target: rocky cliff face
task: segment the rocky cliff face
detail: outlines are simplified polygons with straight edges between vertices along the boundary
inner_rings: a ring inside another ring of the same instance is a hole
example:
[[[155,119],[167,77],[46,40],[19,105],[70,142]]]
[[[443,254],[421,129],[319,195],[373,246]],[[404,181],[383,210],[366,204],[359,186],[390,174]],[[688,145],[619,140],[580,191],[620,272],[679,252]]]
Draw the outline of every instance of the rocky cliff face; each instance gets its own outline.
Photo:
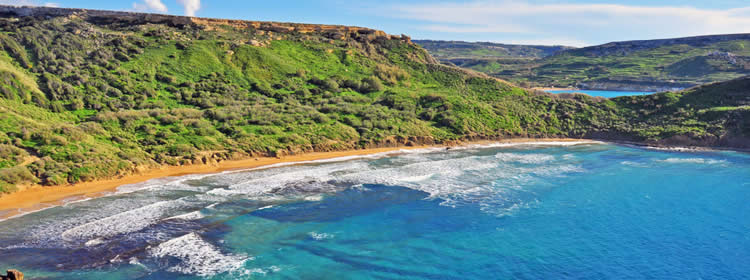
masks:
[[[78,17],[95,23],[111,23],[116,22],[120,23],[139,24],[151,23],[156,24],[166,24],[172,26],[180,26],[193,25],[208,29],[214,29],[220,26],[229,26],[240,29],[246,29],[250,28],[261,31],[280,33],[298,33],[302,34],[313,33],[321,34],[328,38],[340,40],[352,38],[360,40],[364,39],[372,41],[377,40],[399,40],[411,43],[411,37],[404,35],[390,35],[382,31],[368,28],[350,26],[271,22],[220,19],[191,17],[167,15],[129,12],[63,8],[16,6],[8,6],[0,5],[0,16],[7,17]]]

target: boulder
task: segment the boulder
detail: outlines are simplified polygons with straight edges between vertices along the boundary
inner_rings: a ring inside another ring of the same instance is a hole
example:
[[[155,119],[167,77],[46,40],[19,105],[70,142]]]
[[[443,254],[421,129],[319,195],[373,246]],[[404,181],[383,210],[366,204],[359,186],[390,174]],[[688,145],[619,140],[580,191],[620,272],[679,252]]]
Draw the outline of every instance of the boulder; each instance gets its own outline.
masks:
[[[17,270],[14,270],[12,269],[7,271],[7,275],[3,276],[0,276],[0,280],[22,280],[25,278],[24,277],[23,273]]]

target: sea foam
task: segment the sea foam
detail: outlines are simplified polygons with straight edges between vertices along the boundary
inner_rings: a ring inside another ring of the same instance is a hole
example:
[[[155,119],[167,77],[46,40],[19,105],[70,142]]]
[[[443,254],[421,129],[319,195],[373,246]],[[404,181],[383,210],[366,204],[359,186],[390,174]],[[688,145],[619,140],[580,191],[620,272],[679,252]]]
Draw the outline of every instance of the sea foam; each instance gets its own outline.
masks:
[[[150,255],[156,258],[174,257],[180,261],[176,264],[171,264],[167,269],[168,271],[186,274],[192,274],[200,276],[209,276],[241,269],[247,261],[254,259],[243,254],[224,254],[218,248],[204,240],[197,233],[190,233],[160,244],[156,247],[149,250]]]

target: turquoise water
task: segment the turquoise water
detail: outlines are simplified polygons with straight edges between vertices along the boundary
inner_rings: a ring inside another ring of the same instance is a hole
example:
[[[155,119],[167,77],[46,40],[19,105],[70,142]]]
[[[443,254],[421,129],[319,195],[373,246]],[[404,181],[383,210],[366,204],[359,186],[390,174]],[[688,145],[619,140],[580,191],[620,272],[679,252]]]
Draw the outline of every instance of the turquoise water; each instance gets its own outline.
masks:
[[[610,91],[588,90],[550,90],[547,92],[554,93],[583,93],[587,94],[591,96],[598,96],[608,98],[623,96],[644,95],[652,94],[655,92],[643,92],[621,91]]]
[[[378,156],[222,174],[163,179],[120,188],[117,194],[49,209],[0,222],[0,268],[18,268],[36,279],[502,279],[746,279],[750,273],[750,155],[731,152],[677,152],[603,144],[503,145],[479,148],[414,151],[394,156]]]

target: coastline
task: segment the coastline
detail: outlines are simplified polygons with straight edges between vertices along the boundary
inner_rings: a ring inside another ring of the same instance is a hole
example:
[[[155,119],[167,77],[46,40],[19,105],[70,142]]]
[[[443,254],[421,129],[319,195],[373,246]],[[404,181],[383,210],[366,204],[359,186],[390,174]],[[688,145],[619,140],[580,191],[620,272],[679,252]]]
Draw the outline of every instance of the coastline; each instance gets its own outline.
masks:
[[[388,153],[396,154],[400,151],[433,148],[460,147],[469,147],[474,145],[539,143],[552,142],[582,142],[599,143],[598,141],[587,139],[559,138],[518,138],[520,139],[487,140],[462,142],[456,146],[451,146],[442,144],[424,146],[377,148],[327,152],[317,152],[286,156],[281,158],[271,157],[264,157],[225,161],[215,164],[179,166],[167,166],[117,178],[99,180],[72,185],[52,186],[30,186],[13,193],[0,196],[0,221],[52,207],[65,205],[66,203],[105,196],[117,190],[119,186],[141,183],[153,179],[198,174],[212,174],[226,171],[241,170],[265,167],[271,168],[279,164],[303,164],[310,161],[323,160],[361,156]]]
[[[548,87],[534,87],[530,89],[537,90],[545,91],[556,90],[564,90],[568,91],[579,90],[581,89],[573,88],[566,88]]]

